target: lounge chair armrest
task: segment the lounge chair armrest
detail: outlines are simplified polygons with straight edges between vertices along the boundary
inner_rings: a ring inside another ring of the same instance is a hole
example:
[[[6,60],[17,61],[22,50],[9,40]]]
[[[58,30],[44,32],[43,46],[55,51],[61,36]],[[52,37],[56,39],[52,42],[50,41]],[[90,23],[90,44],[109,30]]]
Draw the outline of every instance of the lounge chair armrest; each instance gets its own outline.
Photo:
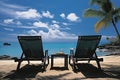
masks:
[[[69,64],[71,64],[71,60],[73,60],[74,54],[74,49],[72,47],[70,50],[69,60]]]
[[[74,56],[74,49],[70,49],[70,56]]]
[[[48,50],[45,50],[45,57],[48,57]]]
[[[49,64],[49,61],[48,50],[45,50],[45,59],[47,59],[48,63],[46,64]],[[45,60],[45,62],[46,62],[46,61]]]

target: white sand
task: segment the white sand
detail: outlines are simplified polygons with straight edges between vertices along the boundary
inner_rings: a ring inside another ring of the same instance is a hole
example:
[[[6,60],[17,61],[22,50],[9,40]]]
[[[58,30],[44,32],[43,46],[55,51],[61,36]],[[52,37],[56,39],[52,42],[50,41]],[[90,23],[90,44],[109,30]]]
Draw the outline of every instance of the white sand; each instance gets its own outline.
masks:
[[[68,67],[70,68],[67,70],[62,69],[64,68],[60,68],[64,66],[64,62],[63,58],[56,58],[55,61],[55,65],[53,65],[59,67],[51,70],[50,71],[51,64],[48,65],[46,71],[43,72],[38,69],[38,64],[42,62],[37,61],[33,61],[32,60],[31,65],[35,65],[34,69],[31,67],[29,67],[24,70],[24,69],[23,66],[24,66],[28,63],[26,62],[22,62],[21,66],[23,69],[23,70],[20,71],[22,72],[16,73],[17,62],[15,62],[12,60],[0,60],[0,80],[3,79],[3,80],[6,79],[12,79],[10,80],[17,79],[23,79],[28,80],[26,79],[35,80],[60,80],[58,79],[63,80],[75,79],[80,80],[80,79],[85,80],[94,80],[92,79],[97,80],[95,79],[100,80],[120,80],[120,56],[116,56],[118,55],[114,56],[105,56],[103,57],[104,61],[100,63],[102,64],[101,65],[103,72],[98,71],[97,66],[95,61],[91,61],[92,66],[91,66],[87,64],[79,64],[81,65],[80,67],[81,69],[76,72],[73,71],[71,66],[69,65]],[[88,62],[84,62],[84,63],[86,63]],[[83,63],[83,62],[79,62],[82,63]],[[26,70],[27,69],[29,70]]]

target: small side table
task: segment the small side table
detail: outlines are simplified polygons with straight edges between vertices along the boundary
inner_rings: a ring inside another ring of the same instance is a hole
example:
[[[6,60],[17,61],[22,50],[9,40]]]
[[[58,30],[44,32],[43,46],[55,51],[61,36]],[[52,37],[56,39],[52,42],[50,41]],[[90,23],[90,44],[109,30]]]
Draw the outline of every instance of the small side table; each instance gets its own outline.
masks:
[[[62,58],[60,57],[64,58],[64,66],[67,70],[68,68],[68,54],[52,54],[51,57],[51,70],[53,67],[54,63],[54,59],[55,57],[59,57]]]

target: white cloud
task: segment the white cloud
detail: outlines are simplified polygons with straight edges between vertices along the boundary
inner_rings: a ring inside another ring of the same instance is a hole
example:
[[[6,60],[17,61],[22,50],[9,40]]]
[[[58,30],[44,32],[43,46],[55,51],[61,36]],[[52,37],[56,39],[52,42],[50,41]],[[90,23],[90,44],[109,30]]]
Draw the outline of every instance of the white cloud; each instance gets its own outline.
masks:
[[[29,29],[37,28],[38,27],[32,26],[28,26],[18,25],[17,28]]]
[[[71,21],[76,21],[80,18],[74,13],[70,13],[69,15],[68,13],[67,19]]]
[[[13,4],[9,4],[2,1],[0,1],[0,13],[2,14],[6,14],[10,16],[14,16],[15,18],[16,14],[15,12],[19,10],[23,10],[27,9],[27,7]]]
[[[10,28],[4,28],[5,30],[10,31],[14,31],[14,29]]]
[[[37,11],[36,9],[30,9],[27,11],[16,11],[16,14],[18,18],[28,19],[35,18],[41,18],[41,16]]]
[[[65,14],[63,13],[62,13],[59,15],[63,18],[65,18]]]
[[[44,38],[43,39],[50,41],[49,40],[59,39],[63,39],[61,40],[66,39],[70,39],[68,40],[73,39],[77,39],[77,36],[74,34],[69,33],[61,31],[57,29],[48,29],[48,32],[42,31],[44,30],[39,30],[38,32],[34,30],[32,30],[28,31],[28,34],[33,35],[40,35]]]
[[[17,25],[21,25],[23,24],[19,21],[17,21],[16,23]]]
[[[67,30],[71,30],[72,29],[68,27],[64,28]]]
[[[13,22],[14,24],[13,19],[5,19],[3,22],[6,24],[13,24]]]
[[[40,22],[35,22],[34,21],[33,26],[38,27],[48,28],[48,24],[46,23],[41,22],[39,21]]]
[[[52,20],[52,23],[60,23],[54,20]]]
[[[54,14],[53,16],[49,11],[44,12],[46,11],[42,11],[42,16],[49,18],[54,18]]]
[[[53,24],[52,26],[51,24],[51,28],[54,29],[59,29],[61,27],[57,24]]]
[[[18,26],[16,25],[21,25],[23,24],[19,21],[12,19],[4,19],[3,23],[7,25],[8,26],[12,26],[10,25],[14,26],[12,25],[16,26],[14,25]]]
[[[63,25],[67,26],[69,24],[64,22],[63,21]]]
[[[74,13],[69,13],[66,17],[64,13],[61,13],[60,16],[61,17],[64,19],[68,19],[70,21],[74,22],[79,21],[79,17]],[[66,25],[66,24],[65,23],[65,25]]]
[[[13,9],[19,10],[17,9],[23,9],[28,8],[23,6],[18,5],[5,3],[1,1],[0,2],[1,7]]]
[[[36,35],[38,33],[36,31],[32,29],[33,30],[28,31],[28,34],[32,35]]]

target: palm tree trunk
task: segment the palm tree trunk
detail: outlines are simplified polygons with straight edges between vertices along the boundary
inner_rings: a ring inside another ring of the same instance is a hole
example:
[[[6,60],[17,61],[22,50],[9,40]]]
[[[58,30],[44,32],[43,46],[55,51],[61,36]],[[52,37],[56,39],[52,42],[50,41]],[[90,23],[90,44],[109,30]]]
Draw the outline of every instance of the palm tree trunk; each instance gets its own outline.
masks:
[[[120,35],[115,23],[112,17],[112,23],[116,32],[118,36],[119,42],[120,44]]]

